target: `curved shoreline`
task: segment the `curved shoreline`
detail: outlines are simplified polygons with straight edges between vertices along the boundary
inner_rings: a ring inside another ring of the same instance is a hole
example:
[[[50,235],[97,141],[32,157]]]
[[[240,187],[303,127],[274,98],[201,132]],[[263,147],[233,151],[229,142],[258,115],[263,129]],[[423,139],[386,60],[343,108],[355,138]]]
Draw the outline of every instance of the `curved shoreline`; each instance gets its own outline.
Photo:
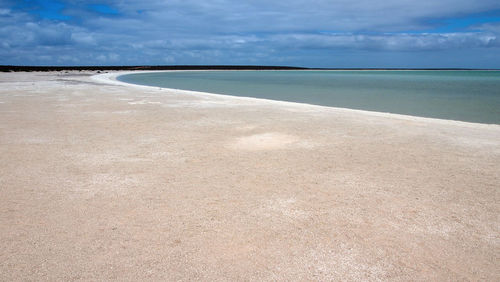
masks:
[[[0,248],[7,263],[0,264],[1,280],[111,280],[240,280],[244,277],[250,280],[479,280],[498,281],[500,235],[500,197],[498,184],[500,167],[500,128],[496,126],[413,117],[250,98],[167,89],[129,84],[114,80],[118,72],[91,77],[96,73],[0,73],[0,141],[2,168],[0,172],[0,200],[3,216],[0,221]]]
[[[134,87],[142,89],[155,90],[160,89],[171,93],[184,94],[200,97],[212,97],[232,100],[249,101],[262,103],[270,105],[294,107],[316,111],[331,111],[360,114],[366,116],[390,118],[402,120],[425,122],[437,124],[451,125],[451,124],[477,128],[496,128],[500,129],[500,124],[477,123],[464,121],[444,119],[408,115],[385,112],[381,112],[355,109],[325,106],[297,102],[293,102],[259,98],[235,96],[231,95],[189,90],[151,86],[130,83],[119,81],[117,77],[128,74],[143,73],[172,72],[190,72],[190,70],[179,70],[165,71],[161,70],[159,71],[134,71],[114,72],[94,75],[90,78],[98,82],[129,87]]]

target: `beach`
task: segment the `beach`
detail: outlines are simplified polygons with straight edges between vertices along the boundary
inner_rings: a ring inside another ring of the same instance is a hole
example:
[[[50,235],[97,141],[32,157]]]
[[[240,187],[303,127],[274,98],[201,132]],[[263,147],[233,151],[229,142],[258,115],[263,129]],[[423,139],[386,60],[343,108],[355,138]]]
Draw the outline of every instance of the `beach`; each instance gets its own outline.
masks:
[[[448,280],[500,280],[500,126],[345,109],[125,84],[115,80],[118,73],[68,72],[0,73],[0,281],[51,280]]]

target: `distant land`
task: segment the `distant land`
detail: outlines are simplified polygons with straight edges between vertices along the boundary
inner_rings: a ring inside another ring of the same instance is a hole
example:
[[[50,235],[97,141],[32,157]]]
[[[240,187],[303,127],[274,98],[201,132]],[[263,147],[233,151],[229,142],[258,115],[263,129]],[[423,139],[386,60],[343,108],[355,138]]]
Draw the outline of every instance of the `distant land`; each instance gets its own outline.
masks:
[[[18,72],[41,71],[67,71],[71,70],[90,71],[105,71],[109,70],[112,71],[131,70],[129,71],[138,70],[303,70],[308,68],[297,67],[277,66],[265,66],[243,65],[177,65],[155,66],[22,66],[0,65],[0,71],[5,72]]]
[[[113,71],[151,70],[499,70],[497,69],[480,69],[458,68],[311,68],[287,66],[270,66],[248,65],[181,65],[145,66],[26,66],[4,65],[0,65],[0,72],[32,72],[36,71],[40,72],[51,71]]]

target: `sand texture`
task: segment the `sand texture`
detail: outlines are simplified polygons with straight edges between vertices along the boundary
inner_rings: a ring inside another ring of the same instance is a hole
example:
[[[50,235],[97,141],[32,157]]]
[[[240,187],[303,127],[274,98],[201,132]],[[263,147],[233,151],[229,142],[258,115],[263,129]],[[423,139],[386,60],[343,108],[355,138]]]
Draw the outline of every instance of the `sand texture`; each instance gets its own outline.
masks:
[[[243,280],[247,281],[274,280],[391,280],[446,281],[469,280],[500,281],[500,126],[438,120],[180,91],[112,83],[110,74],[93,77],[86,72],[48,73],[0,73],[0,281],[21,281],[115,280],[124,281],[171,280]]]

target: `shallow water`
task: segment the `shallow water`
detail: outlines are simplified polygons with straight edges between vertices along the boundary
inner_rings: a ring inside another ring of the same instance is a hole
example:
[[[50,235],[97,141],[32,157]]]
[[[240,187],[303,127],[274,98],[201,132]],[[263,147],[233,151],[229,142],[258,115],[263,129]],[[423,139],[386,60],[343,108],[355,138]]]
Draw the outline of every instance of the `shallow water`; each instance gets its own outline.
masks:
[[[164,72],[131,74],[119,76],[118,80],[131,83],[169,88],[183,89],[238,96],[261,98],[364,110],[473,122],[500,124],[500,71],[192,71],[188,72]]]

